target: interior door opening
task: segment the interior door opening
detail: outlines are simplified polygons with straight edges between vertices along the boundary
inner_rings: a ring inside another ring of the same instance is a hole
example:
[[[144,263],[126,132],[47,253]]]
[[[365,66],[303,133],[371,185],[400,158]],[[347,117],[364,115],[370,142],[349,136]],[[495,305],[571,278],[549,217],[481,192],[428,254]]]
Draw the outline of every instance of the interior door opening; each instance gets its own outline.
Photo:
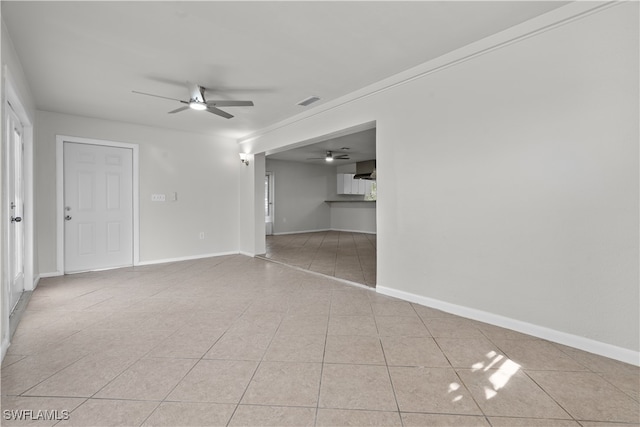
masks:
[[[368,122],[356,126],[295,143],[265,154],[265,169],[276,175],[278,180],[277,207],[278,215],[276,224],[272,204],[270,209],[269,201],[274,195],[273,187],[269,187],[267,174],[264,190],[266,229],[264,258],[371,288],[377,285],[377,181],[376,159],[377,131],[375,122]]]

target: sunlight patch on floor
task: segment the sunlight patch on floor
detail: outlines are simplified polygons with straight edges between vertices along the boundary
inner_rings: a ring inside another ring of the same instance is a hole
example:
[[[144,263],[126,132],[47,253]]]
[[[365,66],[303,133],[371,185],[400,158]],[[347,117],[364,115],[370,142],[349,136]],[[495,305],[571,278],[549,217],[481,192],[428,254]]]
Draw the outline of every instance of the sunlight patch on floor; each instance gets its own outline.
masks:
[[[476,372],[480,370],[486,372],[499,364],[499,367],[488,379],[492,386],[484,386],[485,396],[487,400],[494,398],[498,393],[498,391],[504,388],[513,376],[520,370],[521,366],[518,364],[494,351],[491,351],[486,354],[488,360],[478,362],[472,365],[472,371]]]

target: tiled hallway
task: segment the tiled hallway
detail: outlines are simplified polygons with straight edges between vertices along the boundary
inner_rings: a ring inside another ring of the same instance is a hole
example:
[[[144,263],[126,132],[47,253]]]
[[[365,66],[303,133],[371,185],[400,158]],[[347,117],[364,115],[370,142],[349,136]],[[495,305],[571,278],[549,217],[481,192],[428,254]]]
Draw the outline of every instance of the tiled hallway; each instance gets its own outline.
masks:
[[[31,424],[7,419],[7,411],[56,411],[61,421],[39,421],[35,425],[80,426],[193,426],[216,425],[338,426],[349,425],[424,426],[626,426],[639,424],[639,368],[539,339],[377,294],[371,291],[267,261],[236,255],[192,261],[43,279],[31,299],[2,367],[2,426]]]
[[[376,286],[376,234],[333,231],[266,236],[266,258],[289,265],[372,287]]]

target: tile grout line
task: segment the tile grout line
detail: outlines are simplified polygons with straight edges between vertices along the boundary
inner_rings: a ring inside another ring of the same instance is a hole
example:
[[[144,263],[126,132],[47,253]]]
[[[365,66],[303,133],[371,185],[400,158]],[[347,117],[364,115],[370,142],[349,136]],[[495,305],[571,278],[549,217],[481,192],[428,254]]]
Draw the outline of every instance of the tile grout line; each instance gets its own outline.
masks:
[[[331,319],[331,310],[333,302],[333,297],[332,292],[330,292],[329,303],[329,312],[327,320],[327,325],[325,329],[324,344],[322,358],[320,375],[318,389],[316,408],[314,420],[314,426],[317,425],[318,416],[320,408],[320,399],[322,387],[322,379],[324,371],[326,351],[327,342],[328,338],[328,332]]]
[[[550,342],[552,345],[572,360],[578,364],[584,367],[587,371],[575,371],[576,372],[589,372],[594,374],[598,376],[603,379],[612,386],[632,399],[640,404],[640,395],[634,396],[630,395],[629,393],[612,382],[606,376],[606,372],[599,371],[595,370],[583,363],[574,358],[572,355],[563,350],[562,346],[556,343]],[[640,415],[639,417],[639,423],[640,421]]]
[[[204,357],[219,341],[226,333],[230,327],[230,325],[214,342],[199,358],[193,358],[193,360],[197,360],[193,365],[184,375],[181,379],[177,381],[175,385],[171,388],[152,412],[142,421],[141,426],[158,410],[162,403],[167,402],[166,400],[177,387],[193,370],[202,360],[205,360]],[[162,342],[155,346],[151,349],[143,356],[137,360],[140,360],[152,352],[154,349],[163,344]],[[179,329],[173,334],[172,333],[168,338],[179,333]],[[244,310],[248,309],[248,307]]]
[[[269,343],[257,364],[244,390],[237,403],[235,408],[225,426],[229,426],[236,413],[254,378],[261,366],[265,356],[271,346],[276,335],[281,326],[285,316],[281,316],[280,321]],[[252,304],[250,304],[244,312],[248,311]],[[287,314],[289,308],[287,306]]]
[[[487,423],[491,426],[492,424],[489,419],[488,415],[485,412],[480,406],[475,398],[459,375],[457,370],[453,365],[449,357],[446,353],[442,348],[440,344],[435,337],[422,317],[420,316],[415,307],[413,303],[411,306],[418,317],[429,333],[433,341],[446,360],[449,365],[449,369],[451,369],[454,373],[460,383],[465,389],[476,406],[481,413]]]
[[[83,402],[73,410],[76,411],[87,402],[92,399],[96,400],[101,399],[95,397],[98,393],[104,389],[132,367],[136,363],[152,352],[155,348],[162,344],[162,341],[158,345],[154,346],[140,357],[129,364],[117,375],[100,388]],[[143,423],[153,414],[177,386],[195,367],[199,362],[199,361],[194,364],[167,394],[158,404],[145,419]],[[188,266],[177,271],[182,272],[188,269]],[[112,399],[102,398],[105,400],[124,400],[122,399]],[[178,333],[179,329],[174,332],[175,333],[169,335],[169,337]],[[221,335],[210,348],[223,336]],[[201,360],[206,352],[198,359]],[[247,307],[245,311],[249,308]]]
[[[378,326],[377,322],[377,318],[373,312],[373,307],[371,307],[373,315],[374,322],[376,326],[377,336],[378,342],[382,351],[383,356],[386,369],[389,381],[393,394],[396,405],[398,415],[400,420],[401,426],[404,426],[404,421],[402,417],[402,413],[400,409],[396,391],[391,375],[389,366],[386,354]]]
[[[519,370],[528,378],[546,395],[560,408],[569,416],[571,420],[577,421],[573,415],[562,405],[552,396],[550,395],[548,391],[543,388],[534,378],[529,375],[523,367]],[[481,329],[477,328],[484,337],[494,346],[499,350],[506,356],[508,360],[511,360],[508,353],[499,345],[492,339]]]

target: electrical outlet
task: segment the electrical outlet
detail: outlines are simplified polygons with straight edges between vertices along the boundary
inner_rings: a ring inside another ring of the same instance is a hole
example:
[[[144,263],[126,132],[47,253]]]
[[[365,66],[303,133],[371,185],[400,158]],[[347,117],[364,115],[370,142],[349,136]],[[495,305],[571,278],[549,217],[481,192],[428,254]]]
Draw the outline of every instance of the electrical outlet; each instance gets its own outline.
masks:
[[[151,199],[152,201],[159,202],[163,202],[167,199],[166,198],[165,194],[152,194]]]
[[[199,239],[205,239],[205,232],[200,232],[199,235]]]

